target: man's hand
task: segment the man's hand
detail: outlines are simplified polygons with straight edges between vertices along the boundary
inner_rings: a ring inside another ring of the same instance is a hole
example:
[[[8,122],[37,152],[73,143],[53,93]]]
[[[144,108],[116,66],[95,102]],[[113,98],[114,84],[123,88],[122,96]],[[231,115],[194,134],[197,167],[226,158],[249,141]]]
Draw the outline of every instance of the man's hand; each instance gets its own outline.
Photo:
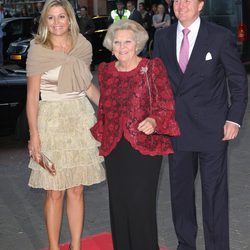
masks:
[[[222,140],[225,141],[235,139],[237,136],[239,131],[239,127],[238,125],[227,121],[224,126],[224,136]]]

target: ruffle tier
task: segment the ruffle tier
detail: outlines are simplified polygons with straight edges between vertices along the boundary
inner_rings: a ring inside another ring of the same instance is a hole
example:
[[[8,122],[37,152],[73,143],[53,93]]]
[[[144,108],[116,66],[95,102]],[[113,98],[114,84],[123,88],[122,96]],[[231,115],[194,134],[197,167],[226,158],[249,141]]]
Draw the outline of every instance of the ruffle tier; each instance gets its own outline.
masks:
[[[93,137],[90,131],[96,120],[94,110],[87,97],[82,97],[84,98],[51,102],[47,102],[41,101],[39,105],[38,123],[38,127],[41,143],[41,151],[54,163],[56,170],[56,175],[52,176],[32,159],[31,159],[28,167],[32,169],[29,182],[29,186],[36,188],[42,188],[46,190],[64,190],[74,186],[95,184],[105,180],[105,172],[102,165],[103,157],[99,156],[98,146],[101,145]]]

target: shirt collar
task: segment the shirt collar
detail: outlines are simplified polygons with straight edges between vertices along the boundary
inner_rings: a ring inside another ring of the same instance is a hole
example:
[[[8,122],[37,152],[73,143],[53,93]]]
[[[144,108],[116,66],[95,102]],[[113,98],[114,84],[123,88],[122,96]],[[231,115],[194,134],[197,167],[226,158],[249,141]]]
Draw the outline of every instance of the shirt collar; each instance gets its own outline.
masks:
[[[193,32],[197,33],[198,33],[198,32],[200,25],[201,20],[199,16],[189,27],[186,27],[191,31],[189,32],[195,33]],[[178,21],[177,31],[178,33],[182,33],[182,31],[185,27]]]

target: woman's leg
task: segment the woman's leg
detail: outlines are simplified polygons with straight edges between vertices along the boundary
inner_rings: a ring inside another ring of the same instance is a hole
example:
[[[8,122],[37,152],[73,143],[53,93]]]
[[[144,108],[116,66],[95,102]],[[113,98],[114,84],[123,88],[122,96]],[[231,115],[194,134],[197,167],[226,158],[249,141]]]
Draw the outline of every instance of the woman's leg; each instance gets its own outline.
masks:
[[[67,190],[67,212],[69,227],[71,235],[71,246],[73,250],[80,250],[81,248],[81,236],[83,228],[84,207],[83,192],[84,188],[81,184],[81,186],[74,187]]]
[[[162,156],[153,156],[155,157],[141,155],[138,151],[134,150],[126,140],[123,137],[115,149],[105,159],[107,177],[109,192],[110,214],[112,234],[114,250],[158,250],[157,228],[156,221],[156,198],[159,175],[162,160]]]
[[[131,249],[142,250],[159,250],[158,241],[157,225],[156,208],[156,200],[158,183],[160,171],[162,160],[162,156],[146,156],[140,155],[135,150],[135,154],[133,158],[133,162],[131,161],[127,168],[130,173],[128,192],[126,196],[126,203],[128,208],[129,226],[131,246]]]
[[[63,206],[64,191],[58,191],[48,190],[46,193],[44,208],[45,221],[48,233],[49,247],[50,250],[59,250],[59,241],[61,222],[62,218]]]

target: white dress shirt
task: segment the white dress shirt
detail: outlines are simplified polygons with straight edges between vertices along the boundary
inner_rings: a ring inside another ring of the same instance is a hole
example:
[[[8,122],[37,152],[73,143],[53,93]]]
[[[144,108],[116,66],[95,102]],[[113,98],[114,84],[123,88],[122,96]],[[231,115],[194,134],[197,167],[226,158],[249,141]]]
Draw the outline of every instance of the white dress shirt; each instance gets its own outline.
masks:
[[[189,59],[191,54],[197,37],[200,25],[201,19],[200,21],[200,17],[199,17],[190,25],[192,26],[187,27],[190,31],[188,35],[189,47]],[[176,45],[176,53],[178,63],[179,61],[179,56],[181,45],[183,38],[183,33],[182,31],[185,27],[182,26],[180,22],[178,22],[177,30]]]

